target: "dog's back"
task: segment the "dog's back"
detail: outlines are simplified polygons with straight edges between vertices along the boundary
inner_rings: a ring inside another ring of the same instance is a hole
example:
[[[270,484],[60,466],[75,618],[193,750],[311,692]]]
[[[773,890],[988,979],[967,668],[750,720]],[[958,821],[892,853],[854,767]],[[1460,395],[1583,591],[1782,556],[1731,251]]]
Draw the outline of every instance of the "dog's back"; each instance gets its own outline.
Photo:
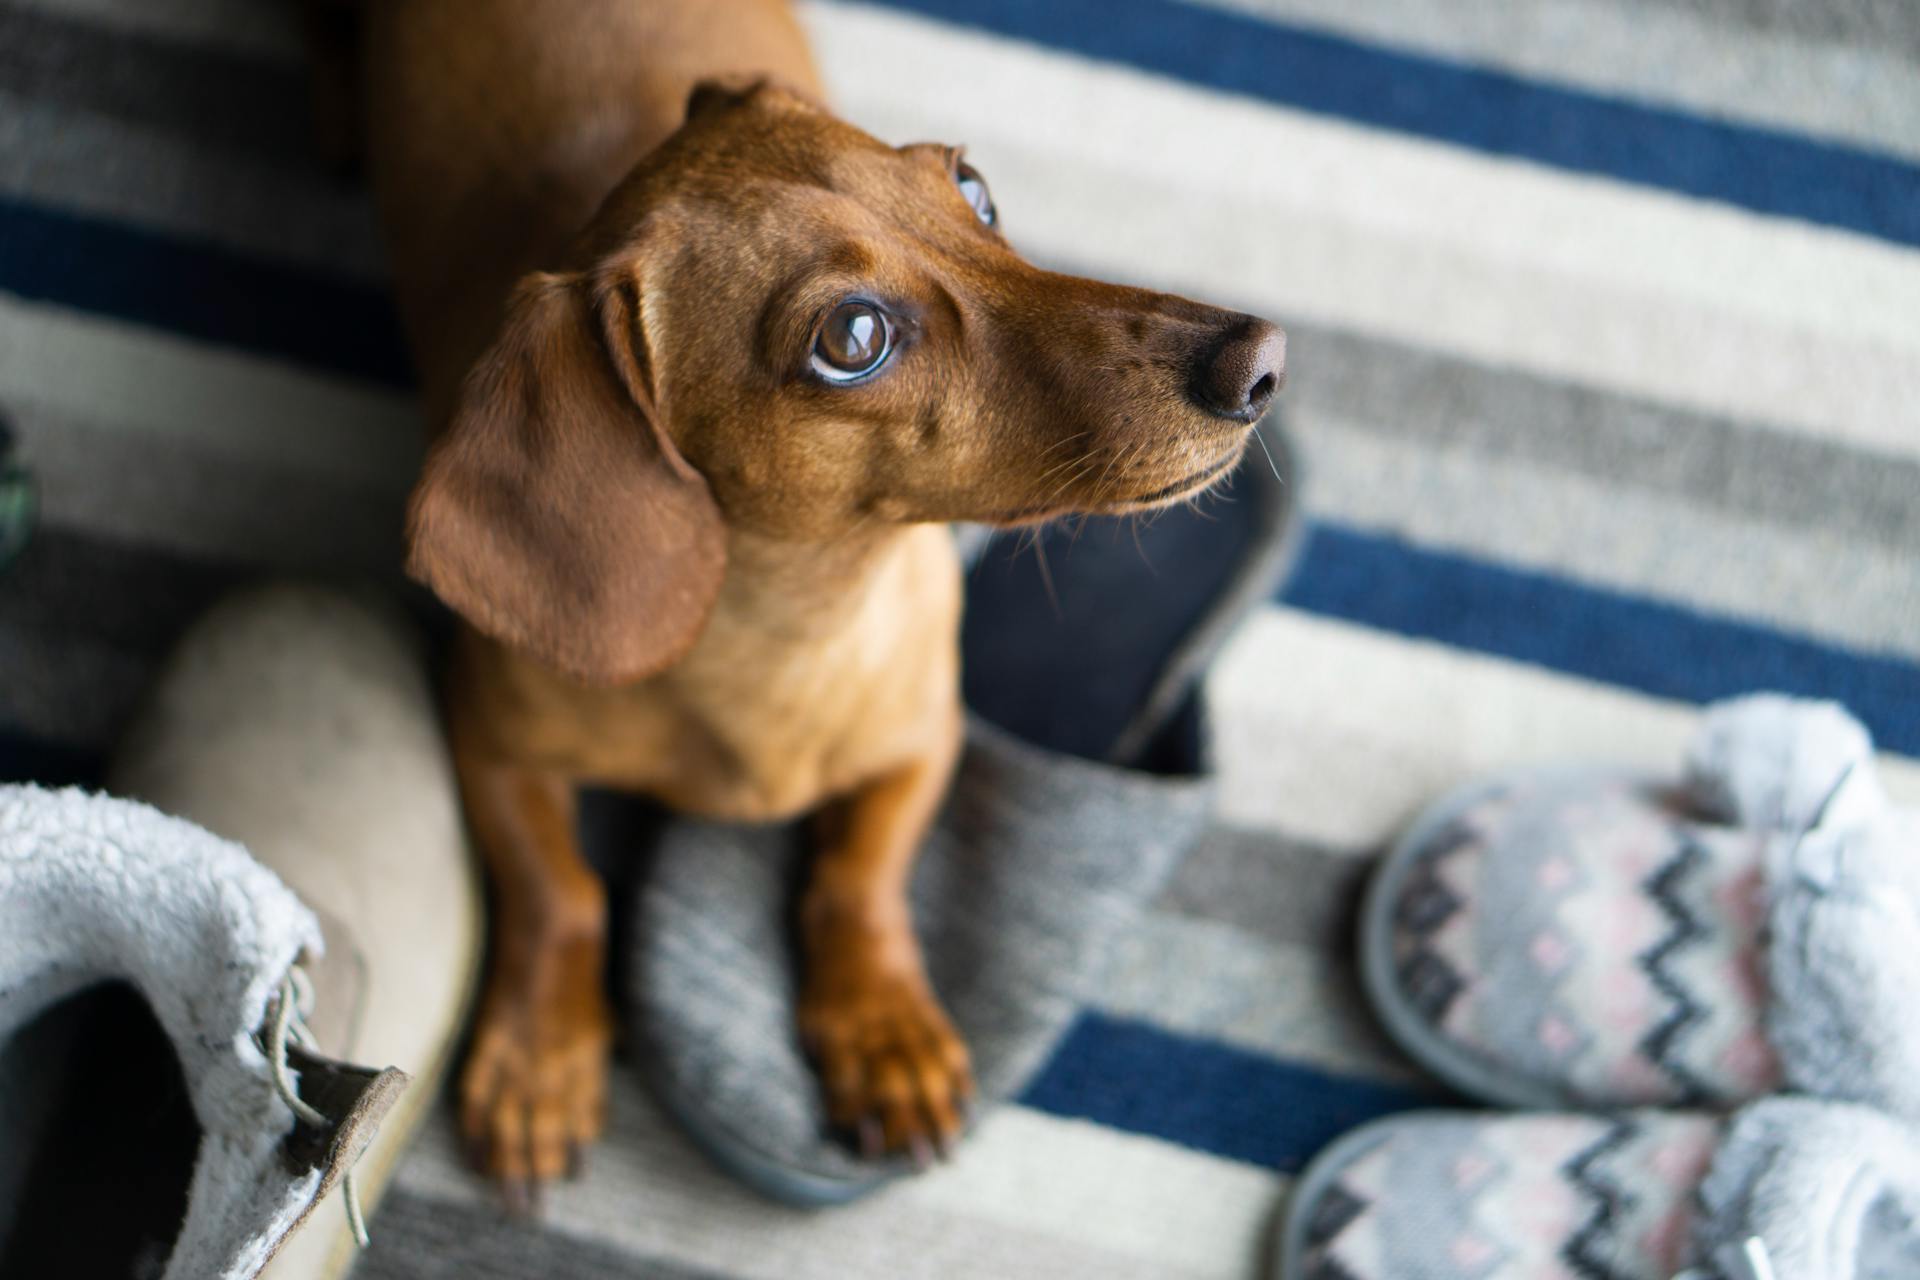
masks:
[[[431,422],[443,418],[460,379],[498,326],[501,303],[519,275],[552,261],[622,176],[680,125],[691,88],[702,78],[733,74],[774,77],[810,91],[818,87],[805,42],[786,0],[384,0],[364,6],[366,160],[388,235],[399,302],[419,366]]]

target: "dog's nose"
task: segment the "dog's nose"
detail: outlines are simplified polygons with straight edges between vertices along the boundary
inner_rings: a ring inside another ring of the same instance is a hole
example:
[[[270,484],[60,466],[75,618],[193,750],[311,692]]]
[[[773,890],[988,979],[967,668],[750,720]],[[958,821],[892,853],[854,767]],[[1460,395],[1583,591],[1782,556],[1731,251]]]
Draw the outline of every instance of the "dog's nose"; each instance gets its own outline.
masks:
[[[1263,414],[1285,379],[1286,336],[1280,328],[1266,321],[1249,316],[1227,330],[1197,367],[1190,390],[1194,403],[1216,417],[1251,424]]]

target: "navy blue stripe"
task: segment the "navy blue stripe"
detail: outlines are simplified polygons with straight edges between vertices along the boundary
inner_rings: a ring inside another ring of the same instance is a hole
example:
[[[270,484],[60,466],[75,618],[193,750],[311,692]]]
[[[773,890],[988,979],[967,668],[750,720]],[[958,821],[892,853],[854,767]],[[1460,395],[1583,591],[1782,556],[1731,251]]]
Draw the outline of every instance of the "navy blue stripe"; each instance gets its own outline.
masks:
[[[1757,212],[1808,220],[1909,244],[1920,244],[1920,167],[1883,154],[1751,125],[1738,125],[1547,83],[1174,0],[878,0],[889,6],[1303,110],[1740,206]],[[1284,166],[1284,155],[1264,159]]]
[[[1294,1172],[1329,1142],[1351,1128],[1384,1115],[1444,1103],[1445,1095],[1336,1075],[1210,1041],[1182,1036],[1141,1023],[1089,1012],[1082,1015],[1020,1101],[1025,1105],[1057,1115],[1081,1119],[1285,1172]]]
[[[71,307],[389,385],[406,386],[412,381],[393,306],[384,291],[237,254],[219,247],[0,198],[0,289],[28,299]]]
[[[1830,644],[1536,572],[1529,572],[1410,544],[1403,540],[1325,524],[1314,528],[1297,574],[1280,598],[1289,605],[1362,625],[1547,668],[1668,698],[1704,702],[1759,689],[1840,700],[1865,723],[1883,749],[1920,756],[1920,665],[1889,656],[1851,651]]]

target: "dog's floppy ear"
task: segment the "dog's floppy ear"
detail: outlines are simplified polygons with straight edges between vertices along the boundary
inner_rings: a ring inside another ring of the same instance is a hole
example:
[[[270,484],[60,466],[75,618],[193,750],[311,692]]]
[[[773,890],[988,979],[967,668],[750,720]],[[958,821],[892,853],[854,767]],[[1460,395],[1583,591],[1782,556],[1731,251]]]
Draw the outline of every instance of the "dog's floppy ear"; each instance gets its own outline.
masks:
[[[601,287],[586,277],[536,274],[520,283],[508,305],[503,332],[469,376],[450,424],[430,450],[408,510],[408,569],[477,628],[576,678],[603,684],[636,680],[672,664],[690,647],[706,623],[725,570],[725,529],[706,482],[681,456],[658,419],[639,350],[635,299],[626,286]]]

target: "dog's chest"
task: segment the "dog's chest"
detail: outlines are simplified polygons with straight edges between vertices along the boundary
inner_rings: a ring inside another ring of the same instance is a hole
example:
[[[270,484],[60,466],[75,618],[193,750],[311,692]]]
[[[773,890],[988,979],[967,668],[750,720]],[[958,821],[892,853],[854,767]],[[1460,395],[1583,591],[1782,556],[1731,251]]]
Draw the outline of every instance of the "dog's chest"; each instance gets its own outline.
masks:
[[[753,821],[791,818],[908,762],[939,742],[958,712],[958,581],[949,543],[928,541],[924,552],[912,551],[824,625],[769,625],[765,611],[720,609],[692,651],[670,671],[637,685],[611,690],[556,685],[539,672],[523,669],[524,678],[540,682],[527,698],[504,698],[492,718],[514,755],[594,783],[646,792],[681,811],[723,819]]]
[[[800,814],[911,757],[939,702],[940,673],[932,668],[916,673],[908,656],[892,667],[867,664],[856,654],[835,661],[782,669],[785,664],[741,666],[739,682],[702,688],[703,708],[682,725],[681,743],[701,742],[697,765],[675,769],[652,787],[667,803],[686,811],[741,820],[780,819]]]
[[[789,644],[751,628],[733,631],[721,620],[667,682],[685,716],[680,742],[699,742],[698,763],[651,788],[670,804],[689,811],[740,819],[792,817],[916,757],[949,725],[958,702],[957,593],[929,592],[924,580],[883,581],[832,630]]]

